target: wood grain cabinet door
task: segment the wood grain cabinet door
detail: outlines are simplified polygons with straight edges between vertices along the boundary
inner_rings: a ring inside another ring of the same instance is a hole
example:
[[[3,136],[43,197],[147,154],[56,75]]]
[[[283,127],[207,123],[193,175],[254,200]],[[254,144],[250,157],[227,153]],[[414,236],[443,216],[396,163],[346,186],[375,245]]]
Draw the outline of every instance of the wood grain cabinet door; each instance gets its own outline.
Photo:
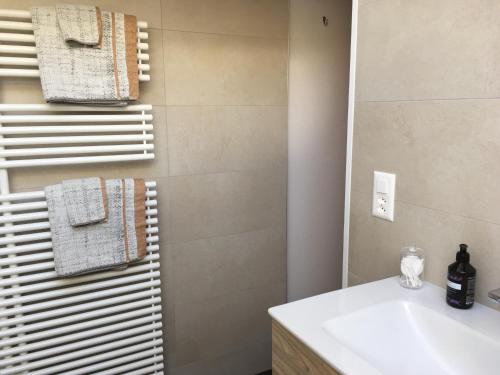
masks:
[[[341,375],[291,334],[281,325],[277,322],[273,320],[272,325],[272,365],[273,375]]]

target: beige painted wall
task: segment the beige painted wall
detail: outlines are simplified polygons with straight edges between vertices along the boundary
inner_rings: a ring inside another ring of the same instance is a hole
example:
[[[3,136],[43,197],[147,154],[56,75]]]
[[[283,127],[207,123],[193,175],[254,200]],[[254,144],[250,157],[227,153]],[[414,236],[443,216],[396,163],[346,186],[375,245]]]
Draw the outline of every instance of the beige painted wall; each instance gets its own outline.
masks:
[[[68,2],[96,4],[104,9],[122,11],[136,15],[149,23],[152,82],[141,85],[141,102],[154,104],[156,161],[101,166],[55,167],[42,170],[25,169],[12,172],[12,191],[29,190],[73,176],[139,176],[157,179],[159,186],[161,254],[169,374],[252,374],[271,368],[270,323],[266,308],[285,302],[285,247],[287,159],[287,70],[288,0],[234,1],[216,0],[143,0],[139,1],[83,0],[64,0]],[[39,82],[34,79],[1,79],[0,84],[0,103],[29,103],[42,102]],[[32,5],[45,5],[60,2],[55,0],[0,0],[0,8],[28,9]]]
[[[399,250],[402,246],[414,243],[426,250],[427,258],[425,279],[444,287],[448,264],[453,262],[459,243],[465,242],[470,245],[472,263],[478,270],[476,295],[480,302],[497,307],[487,299],[487,292],[500,286],[500,128],[498,124],[500,113],[500,66],[499,31],[500,3],[486,0],[423,0],[407,1],[385,0],[376,1],[359,0],[359,13],[357,67],[349,269],[350,285],[374,280],[398,274]],[[371,217],[371,191],[373,169],[397,173],[395,223]]]
[[[341,288],[343,219],[348,92],[351,0],[290,0],[289,127],[289,149],[287,257],[287,297],[291,301]],[[322,16],[329,18],[328,27],[323,25]]]

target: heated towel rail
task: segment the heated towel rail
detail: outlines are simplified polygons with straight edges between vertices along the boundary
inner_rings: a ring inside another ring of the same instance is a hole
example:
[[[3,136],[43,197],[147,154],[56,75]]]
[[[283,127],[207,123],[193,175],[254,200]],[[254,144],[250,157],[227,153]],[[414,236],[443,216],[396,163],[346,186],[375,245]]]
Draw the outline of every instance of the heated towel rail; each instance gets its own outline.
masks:
[[[147,182],[146,206],[147,224],[147,257],[121,271],[110,270],[69,278],[60,278],[55,274],[49,221],[44,191],[11,193],[9,189],[9,170],[17,168],[149,160],[154,158],[152,105],[131,105],[124,107],[83,106],[58,104],[0,104],[0,375],[24,374],[39,375],[48,374],[129,374],[163,374],[163,344],[156,188],[155,181]],[[39,77],[30,12],[26,11],[0,9],[0,77]],[[150,81],[146,23],[138,21],[138,38],[137,45],[140,81]]]
[[[43,191],[10,193],[8,171],[13,168],[145,160],[154,158],[152,105],[132,105],[125,107],[99,107],[47,104],[0,104],[0,375],[24,374],[39,375],[48,374],[163,374],[162,308],[161,301],[156,186],[155,182],[147,182],[146,206],[147,224],[147,256],[141,261],[130,265],[123,271],[106,271],[70,278],[58,278],[55,272],[47,207]]]
[[[146,183],[147,255],[142,261],[130,265],[126,270],[100,272],[72,278],[57,278],[54,268],[49,221],[44,191],[7,194],[0,195],[0,255],[0,373],[4,375],[28,373],[32,375],[71,374],[141,374],[162,373],[163,366],[159,268],[156,184],[150,181]]]
[[[124,107],[95,107],[48,104],[0,104],[0,168],[24,167],[54,165],[81,164],[126,161],[154,159],[152,112],[152,105],[131,105]]]
[[[36,55],[35,42],[31,20],[31,12],[22,10],[0,9],[0,77],[40,77]],[[139,81],[149,81],[150,77],[149,55],[147,52],[149,48],[148,42],[148,33],[144,31],[148,26],[146,22],[139,21],[137,25],[138,29],[137,52],[139,75]]]

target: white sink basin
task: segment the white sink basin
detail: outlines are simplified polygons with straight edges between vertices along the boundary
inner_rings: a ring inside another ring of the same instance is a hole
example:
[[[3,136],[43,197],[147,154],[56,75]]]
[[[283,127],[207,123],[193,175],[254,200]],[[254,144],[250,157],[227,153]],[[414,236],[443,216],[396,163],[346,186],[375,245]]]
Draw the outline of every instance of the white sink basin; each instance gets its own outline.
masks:
[[[445,290],[427,282],[421,290],[410,290],[400,287],[396,277],[313,297],[269,309],[270,315],[339,372],[348,375],[466,375],[500,375],[500,313],[477,303],[471,310],[456,310],[445,304]]]
[[[323,326],[328,334],[372,364],[384,374],[393,375],[419,375],[423,374],[432,375],[483,374],[492,373],[496,367],[496,375],[500,372],[499,361],[500,345],[490,338],[446,316],[421,305],[411,302],[396,300],[375,305],[325,322]]]

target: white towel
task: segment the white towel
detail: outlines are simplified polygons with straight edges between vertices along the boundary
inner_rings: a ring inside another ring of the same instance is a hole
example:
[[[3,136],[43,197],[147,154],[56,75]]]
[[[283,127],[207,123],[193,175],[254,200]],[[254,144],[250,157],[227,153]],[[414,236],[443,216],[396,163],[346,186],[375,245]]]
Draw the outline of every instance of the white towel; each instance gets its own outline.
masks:
[[[55,7],[33,7],[31,11],[36,50],[44,99],[49,102],[63,102],[105,105],[126,105],[128,100],[135,100],[139,97],[136,40],[137,19],[133,16],[101,11],[102,29],[102,36],[100,48],[74,43],[67,43],[64,38],[59,26]]]
[[[63,37],[66,42],[76,42],[85,45],[94,46],[98,46],[101,39],[102,27],[100,9],[94,6],[67,4],[57,4],[55,7],[59,27]]]
[[[129,263],[142,259],[146,253],[145,207],[145,186],[143,180],[132,179],[116,180],[106,180],[106,187],[108,203],[108,221],[84,226],[73,227],[70,223],[66,211],[63,194],[63,189],[61,184],[52,185],[45,188],[54,256],[55,270],[59,276],[73,276],[103,270],[117,268],[121,269]]]
[[[107,196],[105,183],[103,179],[98,177],[67,180],[62,181],[62,186],[64,201],[69,221],[72,226],[76,226],[87,225],[101,222],[107,219]]]

